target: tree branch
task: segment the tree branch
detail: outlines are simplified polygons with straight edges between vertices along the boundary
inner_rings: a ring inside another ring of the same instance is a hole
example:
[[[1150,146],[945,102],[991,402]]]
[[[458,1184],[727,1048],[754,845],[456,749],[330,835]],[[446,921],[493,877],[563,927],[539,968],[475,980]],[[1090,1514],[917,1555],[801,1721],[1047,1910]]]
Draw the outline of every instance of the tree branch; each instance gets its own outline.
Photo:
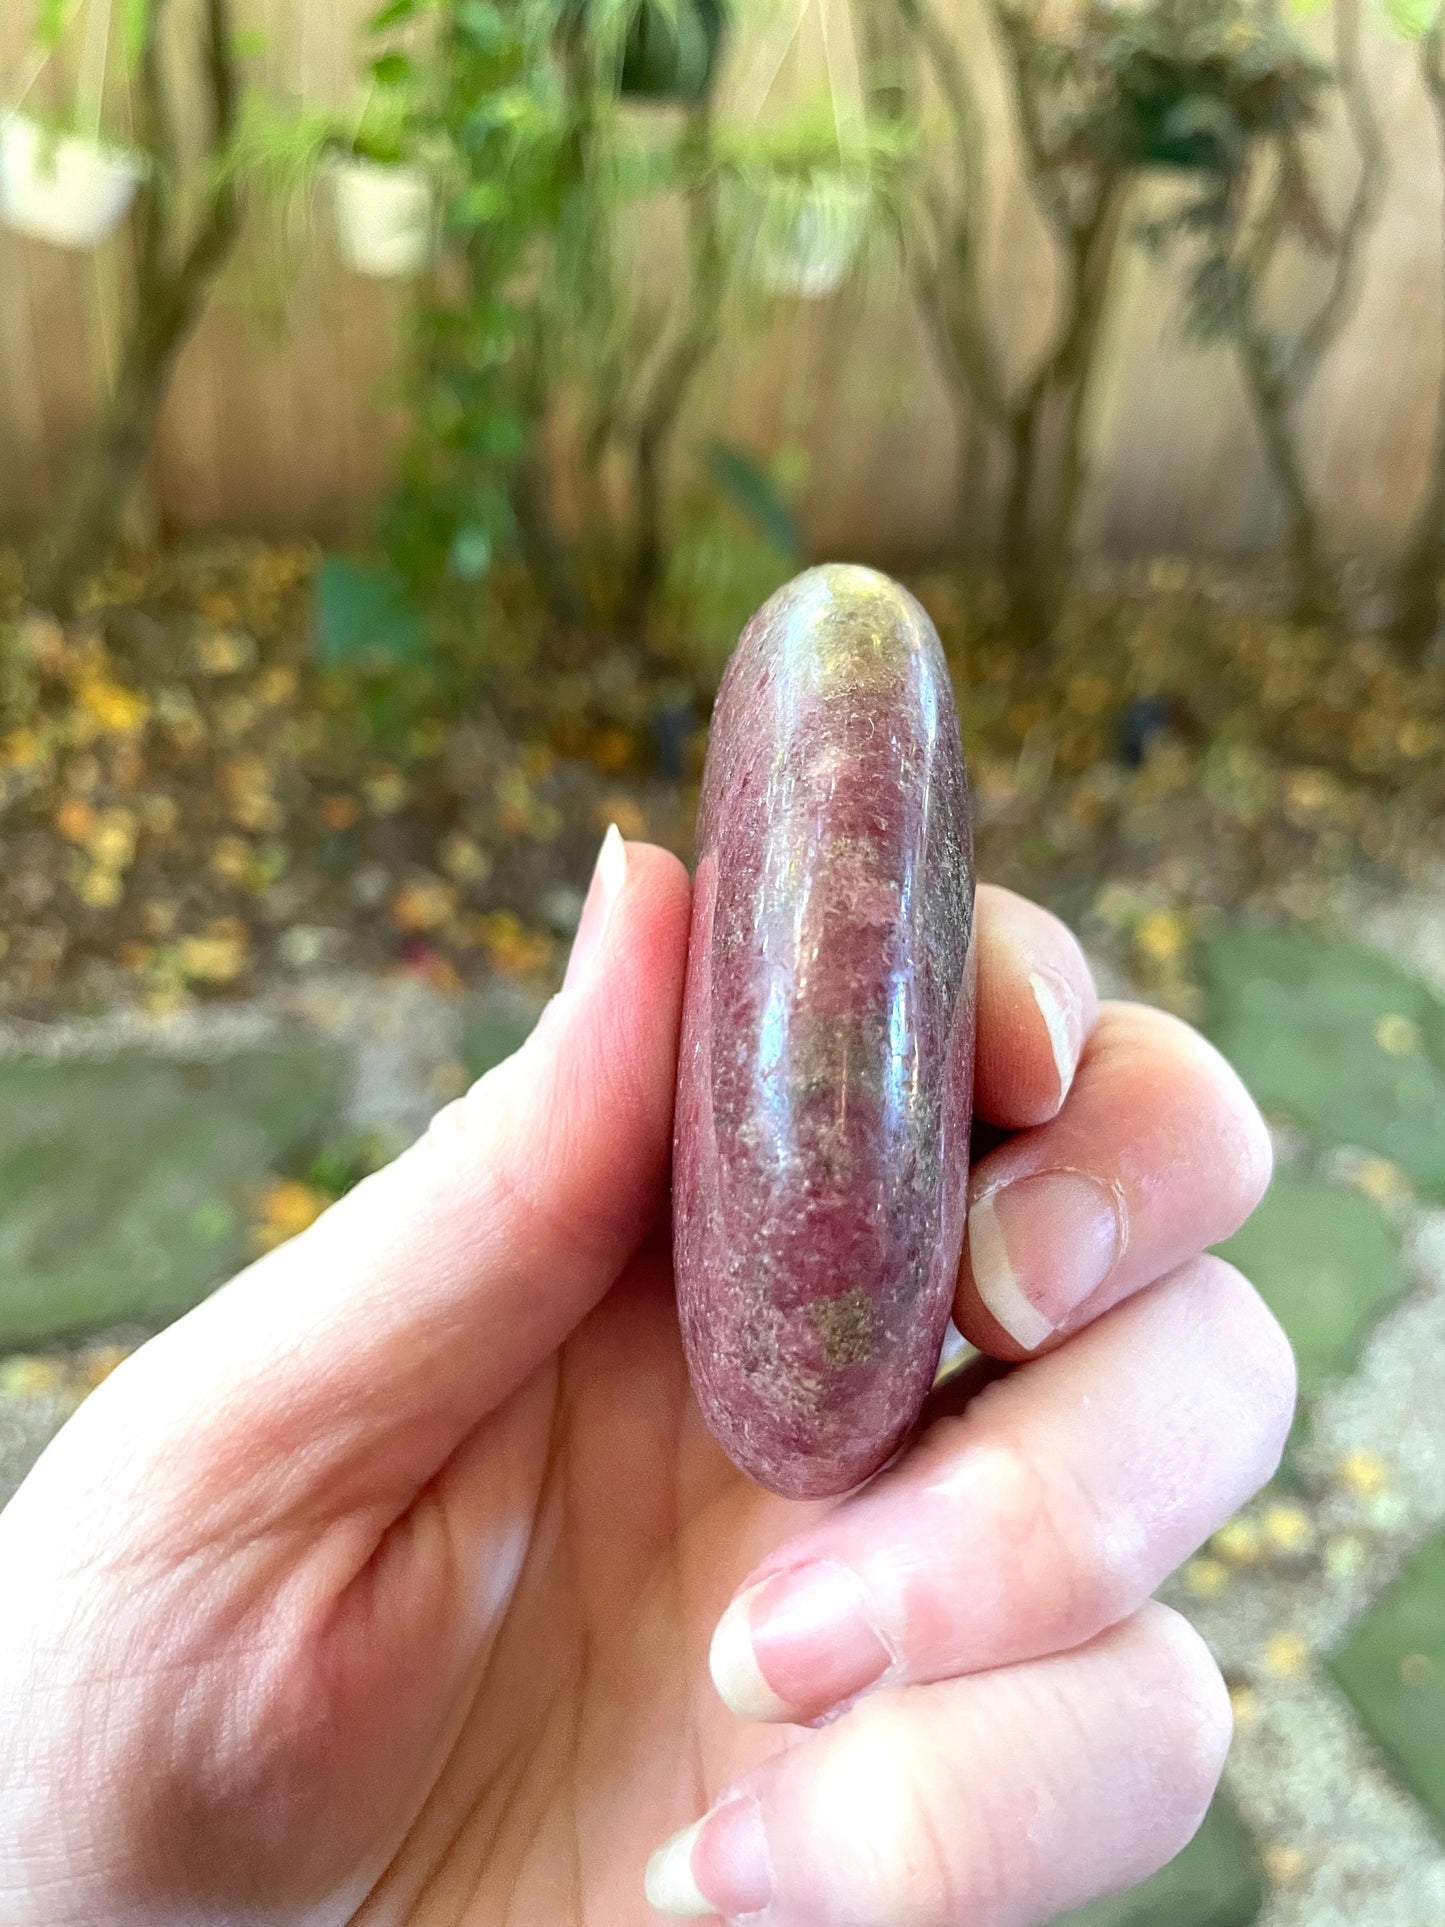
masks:
[[[1004,388],[989,335],[979,256],[986,177],[982,122],[972,83],[958,50],[926,0],[897,0],[898,17],[926,57],[949,115],[958,178],[956,199],[950,208],[941,191],[930,196],[939,255],[922,278],[926,312],[936,338],[947,343],[949,364],[962,375],[976,405],[999,427],[1008,419]]]
[[[1388,168],[1384,144],[1363,67],[1360,44],[1360,0],[1334,0],[1336,76],[1359,165],[1353,194],[1336,239],[1331,283],[1313,318],[1300,332],[1285,373],[1292,389],[1305,383],[1344,325],[1358,290],[1360,254],[1382,198]]]

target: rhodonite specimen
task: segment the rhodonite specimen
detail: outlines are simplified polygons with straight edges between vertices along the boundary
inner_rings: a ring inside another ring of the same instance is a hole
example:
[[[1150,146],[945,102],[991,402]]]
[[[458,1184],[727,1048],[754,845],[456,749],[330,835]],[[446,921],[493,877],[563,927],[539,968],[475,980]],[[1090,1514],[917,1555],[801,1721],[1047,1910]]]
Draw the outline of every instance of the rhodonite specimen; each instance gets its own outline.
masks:
[[[718,694],[704,774],[674,1137],[674,1247],[681,1325],[694,1388],[709,1426],[735,1463],[765,1487],[795,1498],[843,1493],[886,1463],[914,1422],[934,1375],[956,1280],[964,1223],[973,1070],[973,863],[966,777],[948,671],[934,627],[915,599],[885,576],[856,566],[812,568],[778,591],[742,632]]]

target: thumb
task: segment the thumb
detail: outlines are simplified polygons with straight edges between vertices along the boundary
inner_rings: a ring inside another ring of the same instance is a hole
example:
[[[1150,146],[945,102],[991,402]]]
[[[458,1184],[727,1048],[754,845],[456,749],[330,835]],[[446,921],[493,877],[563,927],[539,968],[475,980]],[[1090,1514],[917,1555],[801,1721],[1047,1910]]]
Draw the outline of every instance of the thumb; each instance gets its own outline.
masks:
[[[136,1354],[96,1394],[79,1416],[118,1419],[145,1460],[181,1447],[206,1498],[274,1516],[320,1494],[327,1509],[406,1503],[496,1404],[553,1351],[609,1286],[658,1214],[666,1184],[689,901],[687,874],[678,859],[651,845],[624,845],[614,830],[603,845],[565,985],[522,1048],[441,1113],[418,1144]]]

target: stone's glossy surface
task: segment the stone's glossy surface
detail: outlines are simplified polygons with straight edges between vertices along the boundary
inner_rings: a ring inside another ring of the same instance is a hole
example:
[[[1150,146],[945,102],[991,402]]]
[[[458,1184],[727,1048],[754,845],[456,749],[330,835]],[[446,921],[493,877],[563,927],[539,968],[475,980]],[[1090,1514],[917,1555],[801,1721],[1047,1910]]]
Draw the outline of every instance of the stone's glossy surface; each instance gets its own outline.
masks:
[[[965,1212],[973,1060],[972,853],[965,771],[947,668],[931,621],[904,589],[868,569],[830,565],[803,573],[771,599],[744,630],[718,694],[703,785],[674,1145],[674,1237],[681,1324],[695,1389],[708,1423],[735,1463],[766,1487],[792,1497],[848,1491],[888,1460],[913,1423],[933,1377],[954,1288]]]

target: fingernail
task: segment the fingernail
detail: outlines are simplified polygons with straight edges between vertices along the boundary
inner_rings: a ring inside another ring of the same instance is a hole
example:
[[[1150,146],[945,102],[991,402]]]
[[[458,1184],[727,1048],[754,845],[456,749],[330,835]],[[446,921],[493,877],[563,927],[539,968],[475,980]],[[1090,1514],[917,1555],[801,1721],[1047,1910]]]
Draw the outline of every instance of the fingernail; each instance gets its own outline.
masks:
[[[1076,999],[1065,982],[1053,974],[1036,970],[1030,973],[1029,984],[1047,1032],[1059,1080],[1060,1101],[1068,1094],[1076,1071],[1083,1041],[1082,1013]]]
[[[563,988],[568,990],[581,982],[601,947],[612,911],[626,883],[627,867],[626,846],[616,825],[612,823],[603,839],[565,973]]]
[[[1025,1350],[1036,1350],[1105,1282],[1122,1252],[1125,1238],[1124,1204],[1116,1190],[1084,1172],[1054,1171],[1020,1179],[978,1199],[970,1208],[967,1237],[968,1262],[980,1299],[997,1323]]]
[[[652,1909],[676,1918],[700,1918],[715,1915],[741,1919],[766,1909],[772,1898],[774,1882],[770,1856],[759,1803],[751,1794],[727,1798],[701,1820],[677,1833],[651,1856],[645,1874],[645,1896]]]
[[[894,1654],[878,1628],[868,1596],[854,1571],[836,1562],[819,1561],[769,1578],[735,1598],[718,1623],[710,1651],[710,1672],[719,1695],[738,1716],[754,1721],[807,1720],[834,1708],[876,1683],[894,1665]]]

